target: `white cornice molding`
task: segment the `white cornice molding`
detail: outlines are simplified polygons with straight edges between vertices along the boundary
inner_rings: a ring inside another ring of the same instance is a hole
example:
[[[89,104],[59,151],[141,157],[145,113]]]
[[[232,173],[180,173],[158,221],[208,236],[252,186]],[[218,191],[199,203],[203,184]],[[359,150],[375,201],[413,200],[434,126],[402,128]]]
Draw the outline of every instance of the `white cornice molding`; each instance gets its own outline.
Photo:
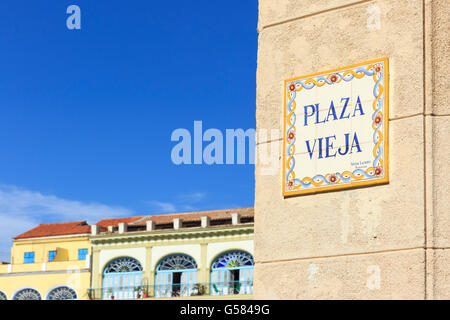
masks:
[[[254,230],[254,224],[250,225],[237,225],[224,228],[225,227],[217,228],[204,228],[169,230],[146,231],[132,232],[121,234],[114,234],[91,236],[90,239],[93,246],[106,244],[116,242],[121,242],[122,244],[140,242],[147,240],[154,240],[158,241],[165,240],[180,240],[190,238],[203,238],[212,236],[217,237],[223,236],[228,237],[234,234],[238,235],[243,234],[253,234]]]
[[[0,274],[0,277],[22,276],[37,275],[59,274],[67,274],[82,273],[91,272],[91,270],[86,268],[84,269],[78,269],[62,270],[42,271],[36,271],[18,272],[4,273]]]
[[[29,241],[42,240],[46,240],[70,238],[83,238],[83,237],[87,238],[91,235],[88,233],[84,233],[86,234],[80,234],[64,235],[54,236],[34,237],[17,239],[13,239],[13,242],[22,242]]]

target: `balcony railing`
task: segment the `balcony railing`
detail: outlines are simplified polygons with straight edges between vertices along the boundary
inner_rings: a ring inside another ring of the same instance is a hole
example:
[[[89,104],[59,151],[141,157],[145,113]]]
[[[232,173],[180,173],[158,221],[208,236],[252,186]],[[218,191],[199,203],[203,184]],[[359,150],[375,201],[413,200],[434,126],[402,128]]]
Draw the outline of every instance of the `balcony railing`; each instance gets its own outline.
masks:
[[[183,297],[208,296],[225,296],[252,294],[253,292],[253,281],[229,281],[227,282],[201,283],[190,284],[180,283],[161,285],[146,285],[134,286],[112,287],[92,288],[88,289],[88,295],[91,300],[138,299],[147,298],[160,298]]]

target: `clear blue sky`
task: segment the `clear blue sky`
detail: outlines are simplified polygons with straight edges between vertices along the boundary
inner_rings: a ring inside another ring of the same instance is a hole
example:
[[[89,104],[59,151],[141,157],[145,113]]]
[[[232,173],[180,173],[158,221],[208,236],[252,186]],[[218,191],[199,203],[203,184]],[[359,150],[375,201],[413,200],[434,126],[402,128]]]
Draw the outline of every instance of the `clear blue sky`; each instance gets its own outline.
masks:
[[[40,0],[2,0],[0,4],[0,135],[0,234],[0,260],[8,257],[9,238],[39,223],[89,219],[90,224],[103,217],[252,206],[254,198],[254,165],[206,165],[177,166],[171,163],[170,153],[175,143],[170,141],[171,132],[177,128],[193,129],[193,120],[202,120],[204,129],[255,128],[255,107],[257,36],[257,0],[193,1]],[[76,3],[81,9],[81,30],[68,30],[66,26],[66,7]]]

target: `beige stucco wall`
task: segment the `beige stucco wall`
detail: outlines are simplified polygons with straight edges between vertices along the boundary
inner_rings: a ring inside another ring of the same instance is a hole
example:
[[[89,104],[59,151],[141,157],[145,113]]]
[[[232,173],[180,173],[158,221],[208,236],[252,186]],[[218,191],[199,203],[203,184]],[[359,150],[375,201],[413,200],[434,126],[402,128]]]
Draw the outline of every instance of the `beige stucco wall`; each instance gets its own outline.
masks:
[[[257,163],[255,171],[255,299],[365,299],[433,299],[450,298],[450,268],[446,267],[450,257],[450,183],[446,173],[450,171],[450,119],[449,88],[446,76],[450,73],[448,53],[449,2],[444,0],[380,0],[376,1],[328,0],[321,1],[303,0],[260,0],[257,84],[257,129],[278,129],[282,135],[283,115],[284,80],[290,78],[354,64],[382,57],[389,57],[389,147],[390,183],[385,185],[286,198],[282,197],[281,159],[282,145],[279,139],[259,139],[257,148],[270,146],[278,149],[280,162],[275,174],[264,173],[264,165]],[[377,10],[380,14],[379,25],[372,19]]]

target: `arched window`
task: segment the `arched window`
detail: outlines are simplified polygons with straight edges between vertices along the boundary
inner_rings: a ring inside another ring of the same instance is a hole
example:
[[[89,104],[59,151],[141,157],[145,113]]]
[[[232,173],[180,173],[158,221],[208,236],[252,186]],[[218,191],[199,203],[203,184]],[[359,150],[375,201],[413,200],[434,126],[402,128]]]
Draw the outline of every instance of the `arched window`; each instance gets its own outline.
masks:
[[[196,269],[197,265],[194,259],[191,257],[187,255],[183,254],[176,254],[167,257],[160,261],[160,262],[157,267],[157,271],[162,271],[173,270]]]
[[[140,262],[133,258],[127,257],[123,257],[114,260],[109,263],[106,267],[104,273],[111,273],[132,272],[136,272],[141,271],[143,270],[141,265]]]
[[[104,269],[103,286],[103,299],[135,299],[140,290],[136,290],[142,286],[142,271],[143,269],[141,263],[136,259],[129,257],[121,257],[110,262]]]
[[[4,292],[0,291],[0,300],[7,300],[7,296],[6,295]]]
[[[77,296],[76,292],[72,289],[66,286],[60,286],[51,290],[47,295],[47,300],[77,300]]]
[[[41,296],[39,292],[37,290],[30,288],[25,288],[15,293],[13,297],[13,300],[41,300]]]
[[[233,250],[235,251],[230,251],[223,254],[216,258],[212,265],[212,268],[229,268],[249,266],[254,266],[254,261],[252,255],[244,251],[238,250]]]
[[[157,265],[155,279],[155,296],[158,297],[184,296],[188,296],[192,294],[194,286],[197,284],[197,264],[193,258],[185,254],[173,254],[162,259]]]
[[[232,250],[219,255],[213,262],[211,266],[211,294],[214,295],[242,294],[251,294],[253,286],[253,274],[254,260],[252,255],[242,250]]]

